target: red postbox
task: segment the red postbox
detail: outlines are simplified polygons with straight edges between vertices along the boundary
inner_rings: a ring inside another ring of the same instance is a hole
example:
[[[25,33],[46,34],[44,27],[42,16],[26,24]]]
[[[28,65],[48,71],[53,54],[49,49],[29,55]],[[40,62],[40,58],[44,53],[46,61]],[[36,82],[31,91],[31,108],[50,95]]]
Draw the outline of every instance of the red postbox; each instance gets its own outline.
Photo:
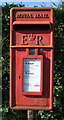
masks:
[[[53,41],[53,9],[49,7],[44,7],[36,8],[38,7],[30,8],[15,7],[11,9],[10,14],[10,107],[13,109],[23,109],[42,110],[48,110],[52,109],[53,93],[52,94],[53,82]]]

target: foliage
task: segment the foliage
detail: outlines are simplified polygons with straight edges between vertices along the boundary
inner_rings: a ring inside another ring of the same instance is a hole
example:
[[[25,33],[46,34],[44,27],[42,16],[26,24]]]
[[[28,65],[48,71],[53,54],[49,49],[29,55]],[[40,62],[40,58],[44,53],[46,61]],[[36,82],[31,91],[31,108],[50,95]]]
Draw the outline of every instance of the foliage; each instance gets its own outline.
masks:
[[[58,8],[64,8],[64,1],[62,1],[62,3],[58,5]]]
[[[63,96],[64,88],[64,66],[63,62],[64,58],[63,52],[64,52],[64,23],[63,24],[64,20],[64,8],[60,9],[62,8],[58,8],[54,9],[54,47],[55,45],[54,50],[54,89],[53,87],[54,91],[54,106],[52,110],[48,111],[36,111],[36,116],[38,120],[40,120],[40,115],[42,119],[43,117],[43,120],[56,120],[61,119],[59,120],[64,120],[64,94]],[[21,4],[23,3],[16,5],[18,4],[10,4],[10,5],[6,3],[2,8],[2,54],[3,52],[2,57],[2,64],[3,68],[2,66],[3,71],[2,75],[3,77],[2,81],[3,87],[2,86],[3,92],[3,99],[2,112],[2,116],[3,114],[2,120],[26,120],[26,111],[15,110],[11,110],[9,107],[9,40],[10,36],[9,33],[10,25],[9,27],[10,23],[10,9],[11,7],[15,7],[18,6],[16,7],[25,6]]]

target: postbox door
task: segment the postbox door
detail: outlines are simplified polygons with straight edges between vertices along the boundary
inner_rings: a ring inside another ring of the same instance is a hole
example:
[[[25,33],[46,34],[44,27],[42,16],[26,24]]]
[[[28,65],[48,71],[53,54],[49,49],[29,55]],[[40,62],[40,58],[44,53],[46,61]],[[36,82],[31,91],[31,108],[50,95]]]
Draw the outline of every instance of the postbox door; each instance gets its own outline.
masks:
[[[21,88],[20,93],[21,91],[23,95],[34,95],[32,96],[37,95],[42,95],[43,91],[43,56],[41,55],[30,55],[26,54],[24,55],[20,54],[23,52],[21,51],[17,51],[16,56],[16,66],[17,72],[16,70],[16,75],[17,87],[18,85],[18,81],[22,82],[19,84],[21,84]],[[17,90],[18,92],[18,89]]]

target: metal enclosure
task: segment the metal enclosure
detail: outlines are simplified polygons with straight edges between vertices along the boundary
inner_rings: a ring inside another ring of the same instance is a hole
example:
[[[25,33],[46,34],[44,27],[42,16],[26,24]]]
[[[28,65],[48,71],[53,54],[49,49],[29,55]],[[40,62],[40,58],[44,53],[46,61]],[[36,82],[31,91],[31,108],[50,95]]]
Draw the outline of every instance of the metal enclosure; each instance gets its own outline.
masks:
[[[49,7],[37,7],[31,8],[17,7],[13,7],[15,8],[11,8],[10,13],[10,108],[13,109],[22,109],[41,110],[48,110],[52,109],[53,97],[53,46],[54,48],[53,41],[53,9]]]

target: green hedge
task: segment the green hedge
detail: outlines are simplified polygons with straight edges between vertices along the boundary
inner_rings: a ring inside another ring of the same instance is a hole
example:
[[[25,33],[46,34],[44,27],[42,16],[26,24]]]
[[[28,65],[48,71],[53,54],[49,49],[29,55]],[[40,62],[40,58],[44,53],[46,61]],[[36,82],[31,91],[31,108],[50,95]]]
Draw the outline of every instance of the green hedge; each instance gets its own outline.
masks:
[[[64,9],[60,9],[56,8],[54,10],[54,47],[55,45],[54,50],[54,86],[53,90],[54,94],[54,105],[52,110],[48,111],[36,111],[36,116],[37,120],[41,120],[43,117],[43,120],[64,120],[64,62],[63,64],[64,60],[64,53],[63,55],[64,49]],[[13,7],[20,7],[25,6],[22,3],[17,5],[18,4],[10,4],[10,5],[6,3],[3,7],[2,5],[2,65],[3,67],[2,68],[3,70],[2,77],[3,75],[2,80],[3,87],[2,85],[3,92],[3,96],[2,100],[3,98],[2,111],[2,116],[3,114],[2,120],[26,120],[26,111],[16,110],[11,110],[9,107],[9,47],[10,31],[9,33],[10,29],[10,8]]]

